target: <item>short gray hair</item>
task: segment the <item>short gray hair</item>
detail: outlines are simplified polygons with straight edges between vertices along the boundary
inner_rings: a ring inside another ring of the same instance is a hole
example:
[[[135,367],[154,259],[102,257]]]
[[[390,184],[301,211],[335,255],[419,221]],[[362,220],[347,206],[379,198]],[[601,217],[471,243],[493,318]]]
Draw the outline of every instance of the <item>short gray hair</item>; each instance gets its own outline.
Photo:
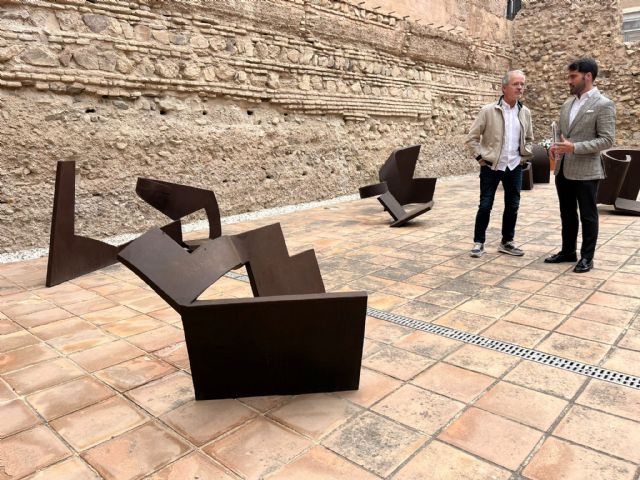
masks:
[[[511,70],[506,72],[502,79],[502,86],[507,86],[509,83],[510,79],[513,74],[518,74],[524,76],[522,77],[526,77],[523,71],[518,69],[514,70]]]

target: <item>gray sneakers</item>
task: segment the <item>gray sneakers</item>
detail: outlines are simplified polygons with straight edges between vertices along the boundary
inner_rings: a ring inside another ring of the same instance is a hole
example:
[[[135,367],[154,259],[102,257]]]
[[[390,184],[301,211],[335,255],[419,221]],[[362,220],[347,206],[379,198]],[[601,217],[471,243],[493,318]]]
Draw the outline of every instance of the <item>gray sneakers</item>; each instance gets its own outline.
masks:
[[[498,248],[498,252],[505,253],[514,256],[523,256],[524,252],[520,249],[515,246],[513,242],[514,241],[510,241],[505,243],[501,243]]]
[[[476,258],[477,258],[481,257],[484,253],[484,247],[483,243],[475,243],[474,246],[470,252],[470,256]]]

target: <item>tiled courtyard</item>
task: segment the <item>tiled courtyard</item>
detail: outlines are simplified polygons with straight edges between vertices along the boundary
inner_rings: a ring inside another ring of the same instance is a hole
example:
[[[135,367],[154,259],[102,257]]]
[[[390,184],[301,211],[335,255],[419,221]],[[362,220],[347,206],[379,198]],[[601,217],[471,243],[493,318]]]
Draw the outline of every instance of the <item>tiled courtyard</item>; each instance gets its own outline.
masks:
[[[640,475],[640,391],[370,317],[367,322],[360,391],[338,393],[194,402],[180,318],[150,289],[122,265],[116,265],[49,289],[44,287],[46,258],[0,266],[0,479],[258,479],[568,479],[637,480]],[[553,184],[536,185],[533,191],[523,192],[516,241],[527,253],[521,259],[496,253],[499,234],[502,193],[498,195],[488,237],[488,251],[480,260],[468,257],[478,192],[477,177],[469,176],[441,180],[436,188],[435,209],[403,228],[388,229],[389,218],[375,199],[354,201],[223,227],[226,234],[281,221],[291,254],[314,247],[328,291],[367,290],[371,307],[640,377],[640,217],[614,215],[609,207],[601,207],[601,227],[594,271],[580,275],[571,272],[572,264],[546,265],[542,259],[560,245],[558,208]],[[249,284],[226,277],[205,293],[208,298],[251,296]]]

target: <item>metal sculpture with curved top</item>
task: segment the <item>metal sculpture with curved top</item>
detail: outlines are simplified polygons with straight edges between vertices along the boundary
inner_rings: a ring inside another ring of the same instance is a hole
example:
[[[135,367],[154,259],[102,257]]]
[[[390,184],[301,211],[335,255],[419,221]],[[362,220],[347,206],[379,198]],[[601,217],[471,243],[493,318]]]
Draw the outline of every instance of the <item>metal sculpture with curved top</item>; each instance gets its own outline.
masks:
[[[225,235],[204,242],[194,251],[185,250],[180,244],[158,229],[150,231],[133,241],[119,253],[119,259],[140,277],[181,315],[193,381],[196,400],[262,395],[292,394],[358,389],[364,336],[367,296],[366,292],[326,293],[314,251],[310,250],[289,257],[280,224],[273,224],[237,235]],[[204,300],[197,297],[228,271],[246,265],[254,297]]]
[[[222,234],[219,207],[214,192],[196,187],[140,177],[137,181],[136,188],[137,195],[147,203],[173,220],[176,221],[201,209],[205,210],[209,226],[209,239],[218,238]]]
[[[596,203],[612,205],[617,213],[629,215],[640,215],[640,201],[638,201],[638,195],[640,191],[640,150],[619,148],[604,150],[601,154],[606,176],[599,184]]]
[[[548,152],[544,147],[534,144],[532,148],[533,155],[530,159],[532,172],[532,179],[533,183],[550,183],[550,164]]]
[[[376,196],[387,212],[391,215],[394,220],[390,227],[399,227],[420,215],[430,210],[434,204],[433,199],[437,178],[413,178],[421,146],[413,144],[413,146],[401,148],[394,150],[379,171],[379,177],[380,183],[359,188],[360,198],[367,198]],[[404,206],[417,203],[415,207],[408,210]]]

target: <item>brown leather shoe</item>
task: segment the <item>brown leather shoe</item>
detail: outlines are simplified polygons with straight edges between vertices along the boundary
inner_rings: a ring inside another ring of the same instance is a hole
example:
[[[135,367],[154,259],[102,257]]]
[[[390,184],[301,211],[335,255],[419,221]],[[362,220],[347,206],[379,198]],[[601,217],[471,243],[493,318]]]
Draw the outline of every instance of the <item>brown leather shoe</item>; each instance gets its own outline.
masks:
[[[554,263],[573,262],[577,262],[577,256],[575,252],[571,254],[567,254],[560,252],[547,257],[544,261],[546,263]]]
[[[576,273],[585,273],[589,271],[593,268],[593,261],[585,258],[581,258],[576,265],[573,270]]]

